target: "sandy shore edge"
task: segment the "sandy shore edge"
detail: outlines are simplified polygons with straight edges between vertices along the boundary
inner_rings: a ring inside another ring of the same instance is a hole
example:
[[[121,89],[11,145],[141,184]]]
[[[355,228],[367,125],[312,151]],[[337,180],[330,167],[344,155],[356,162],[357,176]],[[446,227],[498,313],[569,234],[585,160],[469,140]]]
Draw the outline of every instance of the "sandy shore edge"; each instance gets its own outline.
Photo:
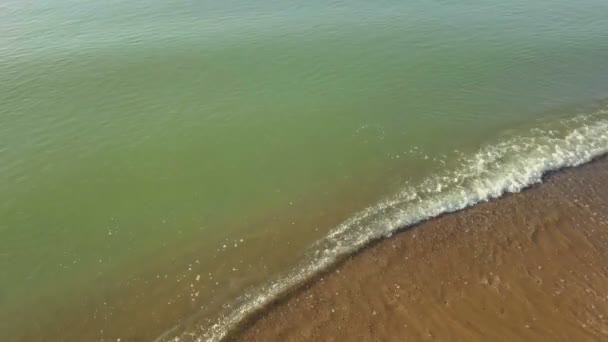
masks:
[[[351,338],[368,340],[409,338],[442,340],[441,336],[481,340],[489,338],[549,339],[556,336],[593,340],[608,337],[606,297],[600,298],[608,289],[607,268],[598,265],[607,260],[607,219],[608,187],[608,159],[604,156],[582,166],[564,169],[546,174],[543,183],[531,187],[520,193],[506,195],[496,200],[479,204],[455,213],[447,214],[404,228],[390,238],[374,241],[354,255],[346,256],[329,269],[284,294],[248,317],[227,336],[226,340],[340,340]],[[586,318],[567,329],[559,325],[560,319],[552,323],[538,317],[529,318],[530,323],[519,324],[517,318],[545,310],[559,310],[563,305],[547,297],[532,306],[531,297],[539,289],[530,288],[528,281],[545,284],[549,282],[574,283],[573,302],[568,307],[571,314],[562,316],[567,322],[578,322],[591,305],[596,313],[593,319]],[[528,270],[505,267],[505,260],[526,254],[538,271],[569,265],[577,271],[569,270],[570,275],[543,274],[535,277]],[[485,318],[476,309],[480,301],[487,308],[500,307],[501,315],[487,314]],[[592,258],[584,263],[573,263],[573,255],[579,252]],[[480,295],[470,294],[466,288],[469,283],[480,285]],[[595,287],[600,299],[590,300],[583,294]],[[445,323],[443,328],[434,327],[434,323],[425,322],[424,315]],[[560,254],[567,260],[558,264],[550,260]],[[446,259],[455,261],[456,267],[441,266]],[[488,295],[485,290],[488,286],[498,290]],[[474,278],[454,285],[455,279]],[[599,278],[590,284],[588,278],[599,274]],[[560,246],[568,246],[570,253],[563,253]],[[493,252],[483,257],[476,250]],[[461,298],[467,298],[471,305],[463,305]],[[506,332],[496,325],[509,326]],[[443,307],[437,303],[439,297],[443,298]],[[527,278],[518,278],[525,270]],[[395,288],[387,289],[382,284],[388,284]],[[441,296],[433,295],[434,291],[442,292]],[[579,231],[571,231],[574,223]],[[444,298],[453,298],[455,305]],[[465,246],[469,248],[469,252],[462,253]],[[395,259],[407,260],[396,264]],[[484,326],[496,333],[487,332]],[[438,287],[431,283],[444,284]]]

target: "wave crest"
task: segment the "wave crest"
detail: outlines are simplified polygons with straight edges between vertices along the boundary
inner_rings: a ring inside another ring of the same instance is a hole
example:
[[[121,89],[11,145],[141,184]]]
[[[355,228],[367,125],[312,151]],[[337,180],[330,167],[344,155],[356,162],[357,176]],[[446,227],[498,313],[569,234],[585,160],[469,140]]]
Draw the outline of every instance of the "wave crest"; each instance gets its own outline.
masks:
[[[245,294],[233,304],[231,312],[220,318],[194,341],[219,341],[248,316],[265,306],[289,290],[330,266],[342,257],[352,253],[377,239],[388,236],[399,230],[437,216],[460,210],[472,205],[499,197],[506,193],[513,193],[540,182],[545,174],[562,168],[578,166],[608,152],[608,109],[602,109],[593,113],[566,120],[561,120],[545,124],[516,136],[505,137],[493,144],[487,145],[471,156],[460,156],[456,169],[443,171],[429,177],[419,185],[407,187],[392,197],[360,212],[333,229],[326,237],[313,245],[308,252],[306,259],[289,273],[267,285]]]

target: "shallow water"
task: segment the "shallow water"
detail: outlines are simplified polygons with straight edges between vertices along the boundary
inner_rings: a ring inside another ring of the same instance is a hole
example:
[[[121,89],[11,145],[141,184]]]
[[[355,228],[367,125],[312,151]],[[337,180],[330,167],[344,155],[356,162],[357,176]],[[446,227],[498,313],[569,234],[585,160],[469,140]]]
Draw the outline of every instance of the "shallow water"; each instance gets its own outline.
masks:
[[[50,0],[42,2],[4,1],[0,6],[0,326],[10,340],[50,338],[155,338],[189,316],[204,326],[215,323],[220,314],[234,315],[234,300],[245,292],[258,299],[254,288],[278,279],[288,279],[278,289],[313,271],[335,257],[404,224],[523,187],[547,170],[588,160],[592,155],[606,152],[606,113],[600,101],[608,96],[608,4],[603,1],[493,1],[483,4],[415,1],[347,2],[244,1],[202,2],[119,1],[105,2]],[[223,319],[213,332],[222,331],[233,319]]]

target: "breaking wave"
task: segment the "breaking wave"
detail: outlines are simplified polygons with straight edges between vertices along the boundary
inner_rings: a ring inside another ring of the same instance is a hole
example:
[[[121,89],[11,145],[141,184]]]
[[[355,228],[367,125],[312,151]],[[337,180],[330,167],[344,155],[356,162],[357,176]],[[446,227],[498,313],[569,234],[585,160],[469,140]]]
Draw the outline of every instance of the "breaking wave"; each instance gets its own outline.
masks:
[[[323,239],[311,246],[306,259],[289,273],[266,285],[244,295],[233,304],[230,312],[218,319],[216,323],[194,338],[195,341],[219,341],[248,316],[267,305],[275,299],[333,264],[342,257],[351,254],[377,239],[389,236],[399,230],[439,215],[460,210],[477,203],[497,198],[506,193],[518,192],[534,184],[542,182],[543,176],[548,172],[585,163],[608,152],[608,108],[588,114],[544,124],[513,136],[506,136],[491,144],[483,147],[473,155],[461,155],[458,159],[458,167],[430,176],[420,184],[408,187],[391,197],[356,214],[335,228]]]

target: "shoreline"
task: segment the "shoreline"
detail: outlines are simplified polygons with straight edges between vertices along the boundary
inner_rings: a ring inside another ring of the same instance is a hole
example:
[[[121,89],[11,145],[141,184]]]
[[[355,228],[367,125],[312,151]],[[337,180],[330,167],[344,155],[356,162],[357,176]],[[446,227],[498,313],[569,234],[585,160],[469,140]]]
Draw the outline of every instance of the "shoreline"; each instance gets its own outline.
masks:
[[[241,326],[256,312],[306,284],[312,279],[318,279],[325,269],[333,269],[338,261],[356,254],[370,244],[405,229],[423,224],[430,220],[437,219],[474,207],[519,193],[534,186],[550,176],[597,160],[606,154],[605,120],[594,121],[606,114],[602,108],[592,114],[575,118],[562,123],[575,124],[575,128],[563,132],[563,137],[550,129],[540,142],[529,136],[514,137],[483,148],[473,156],[464,160],[461,168],[431,177],[418,187],[406,189],[397,196],[358,213],[334,229],[321,244],[315,245],[315,250],[321,252],[291,272],[263,287],[247,293],[240,298],[245,300],[230,306],[230,314],[221,316],[211,328],[193,325],[188,330],[206,340],[219,341],[232,334],[233,328]],[[540,145],[545,148],[533,148]]]
[[[244,315],[245,319],[240,320],[234,325],[225,325],[221,328],[228,327],[222,340],[233,340],[241,338],[244,334],[267,316],[272,314],[285,303],[298,296],[324,279],[331,276],[361,254],[369,253],[368,251],[385,244],[412,230],[416,230],[433,222],[448,217],[460,215],[479,206],[503,200],[512,196],[518,196],[518,193],[512,194],[507,190],[503,195],[488,202],[482,202],[451,212],[444,212],[438,215],[393,230],[388,238],[383,236],[373,238],[355,250],[339,255],[324,267],[306,275],[298,281],[289,284],[281,290],[266,297],[259,307],[255,307]],[[175,336],[180,336],[180,341],[198,341],[197,337],[204,336],[207,327],[213,322],[206,320],[204,327],[199,325],[204,320],[199,320],[194,315],[174,320],[179,323],[160,335],[154,333],[153,341],[173,341]],[[546,171],[542,175],[543,181],[566,172],[570,172],[579,170],[598,163],[608,164],[608,155],[601,155],[590,159],[577,166],[566,166],[553,170]],[[110,330],[110,320],[106,320],[104,330],[86,329],[75,329],[69,332],[60,330],[58,326],[52,326],[53,330],[44,331],[64,337],[75,336],[81,333],[100,336],[106,329]],[[144,338],[139,330],[133,329],[132,322],[124,321],[118,324],[128,333],[118,335],[123,340],[135,341]],[[157,324],[168,317],[175,318],[177,311],[161,310],[154,314],[154,323]],[[544,184],[531,183],[523,188],[522,193],[544,186]],[[75,315],[69,314],[72,319],[64,321],[80,323]],[[147,303],[149,308],[159,304],[158,300]],[[37,332],[33,329],[28,333],[35,337]],[[150,320],[145,321],[140,319],[138,323],[149,324]],[[126,317],[127,312],[120,312],[121,316]],[[91,319],[84,323],[95,323]],[[114,317],[111,321],[121,322]],[[106,319],[111,317],[96,316]],[[271,336],[264,339],[272,339]],[[36,328],[42,332],[40,328]]]
[[[546,192],[546,189],[558,189],[565,186],[574,179],[584,181],[589,172],[597,174],[595,178],[608,180],[607,171],[602,174],[602,168],[608,169],[608,156],[604,155],[595,158],[591,161],[582,165],[547,172],[542,178],[543,182],[539,184],[534,184],[517,193],[507,193],[496,199],[474,205],[455,212],[447,213],[401,228],[389,237],[375,239],[359,250],[344,256],[326,269],[278,296],[262,307],[249,314],[246,318],[233,327],[223,339],[228,341],[237,340],[271,340],[277,336],[270,333],[269,326],[289,326],[290,330],[295,331],[299,329],[289,324],[290,320],[302,305],[298,303],[310,292],[318,292],[323,293],[329,279],[346,278],[345,270],[351,268],[353,264],[362,264],[367,259],[373,258],[373,254],[380,250],[386,249],[387,245],[406,239],[416,238],[416,233],[425,230],[440,229],[432,227],[439,221],[452,220],[481,211],[486,207],[500,208],[502,202],[517,202],[526,197],[536,197],[538,193]],[[599,182],[596,186],[604,186],[608,193],[608,182]],[[320,309],[336,310],[319,304]],[[457,233],[465,233],[452,231],[448,234],[452,236]],[[330,338],[331,334],[316,336]],[[604,211],[600,215],[608,215],[608,211]],[[601,317],[608,317],[608,312]],[[603,333],[608,334],[608,328]],[[291,322],[298,322],[294,318]],[[444,230],[441,234],[448,233]],[[604,325],[608,327],[608,322]]]

